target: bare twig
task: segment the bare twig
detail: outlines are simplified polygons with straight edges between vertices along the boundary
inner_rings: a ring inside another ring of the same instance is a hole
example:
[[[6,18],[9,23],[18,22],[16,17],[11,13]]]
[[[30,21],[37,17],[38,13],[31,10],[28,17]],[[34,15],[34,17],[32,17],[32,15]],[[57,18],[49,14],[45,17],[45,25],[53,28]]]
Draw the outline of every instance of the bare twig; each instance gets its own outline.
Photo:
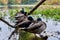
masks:
[[[12,37],[13,34],[14,36],[15,31],[16,30],[14,30],[9,37],[8,40]]]
[[[13,28],[16,28],[14,26],[10,24],[6,21],[4,19],[0,18],[0,20],[7,24],[9,26]]]

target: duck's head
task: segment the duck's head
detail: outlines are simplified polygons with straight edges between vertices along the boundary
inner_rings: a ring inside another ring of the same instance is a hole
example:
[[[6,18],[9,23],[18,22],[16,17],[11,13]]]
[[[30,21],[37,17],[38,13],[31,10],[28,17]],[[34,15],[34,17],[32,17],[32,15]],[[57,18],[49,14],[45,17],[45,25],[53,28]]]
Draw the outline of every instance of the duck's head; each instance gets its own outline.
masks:
[[[26,17],[27,14],[28,13],[24,11],[24,8],[22,8],[22,11],[21,9],[20,13],[25,15]]]
[[[42,21],[42,19],[40,18],[38,18],[37,21]]]
[[[28,20],[33,21],[33,19],[30,15],[28,18]]]
[[[24,8],[21,9],[23,10],[20,11],[23,15],[25,11],[24,12]]]

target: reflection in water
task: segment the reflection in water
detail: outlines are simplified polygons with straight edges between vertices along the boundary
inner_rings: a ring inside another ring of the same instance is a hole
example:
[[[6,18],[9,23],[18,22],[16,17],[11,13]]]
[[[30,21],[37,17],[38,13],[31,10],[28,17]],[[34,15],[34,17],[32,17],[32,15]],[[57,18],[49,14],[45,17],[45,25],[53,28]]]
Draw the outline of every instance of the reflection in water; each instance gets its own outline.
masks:
[[[57,36],[57,34],[53,32],[60,31],[60,22],[54,21],[52,21],[54,20],[49,18],[49,19],[44,18],[46,17],[41,17],[41,15],[40,14],[38,15],[33,15],[35,20],[36,18],[36,16],[38,16],[42,18],[42,19],[47,25],[47,27],[45,31],[47,32],[47,35],[51,35],[52,34],[56,36]],[[2,31],[0,31],[0,40],[8,40],[8,38],[13,30],[15,30],[13,28],[9,27],[4,23],[0,21],[0,29],[1,27]],[[14,25],[15,24],[11,22],[9,18],[10,17],[9,12],[9,10],[4,11],[6,12],[7,16],[6,15],[5,20]],[[53,37],[49,37],[48,40],[59,40],[57,38]],[[13,35],[12,39],[14,37]],[[1,10],[0,9],[0,11],[1,11]],[[46,23],[46,21],[47,21],[47,22]],[[52,33],[51,34],[51,32],[52,32]],[[58,35],[58,37],[59,37],[59,36]],[[16,38],[16,40],[17,40],[17,39]]]

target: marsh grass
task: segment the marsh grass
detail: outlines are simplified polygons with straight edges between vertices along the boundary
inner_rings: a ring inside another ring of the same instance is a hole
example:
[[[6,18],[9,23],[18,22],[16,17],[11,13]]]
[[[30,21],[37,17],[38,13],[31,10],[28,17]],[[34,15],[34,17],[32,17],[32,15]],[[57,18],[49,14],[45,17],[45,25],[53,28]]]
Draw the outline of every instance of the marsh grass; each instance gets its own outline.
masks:
[[[38,9],[34,12],[32,13],[35,14],[41,14],[43,17],[43,14],[46,18],[50,18],[48,17],[52,18],[57,21],[60,21],[60,8],[54,8],[56,9],[52,8],[54,9],[50,8],[52,9],[41,9],[43,10],[39,9]]]

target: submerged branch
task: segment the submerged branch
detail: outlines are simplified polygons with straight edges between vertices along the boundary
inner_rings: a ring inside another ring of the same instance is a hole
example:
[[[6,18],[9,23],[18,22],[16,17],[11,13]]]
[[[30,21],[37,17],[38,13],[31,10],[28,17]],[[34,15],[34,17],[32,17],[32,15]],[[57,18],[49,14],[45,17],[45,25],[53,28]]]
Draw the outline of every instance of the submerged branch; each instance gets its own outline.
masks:
[[[14,26],[10,24],[6,21],[4,19],[0,18],[0,20],[7,24],[9,26],[13,28],[16,28]]]

